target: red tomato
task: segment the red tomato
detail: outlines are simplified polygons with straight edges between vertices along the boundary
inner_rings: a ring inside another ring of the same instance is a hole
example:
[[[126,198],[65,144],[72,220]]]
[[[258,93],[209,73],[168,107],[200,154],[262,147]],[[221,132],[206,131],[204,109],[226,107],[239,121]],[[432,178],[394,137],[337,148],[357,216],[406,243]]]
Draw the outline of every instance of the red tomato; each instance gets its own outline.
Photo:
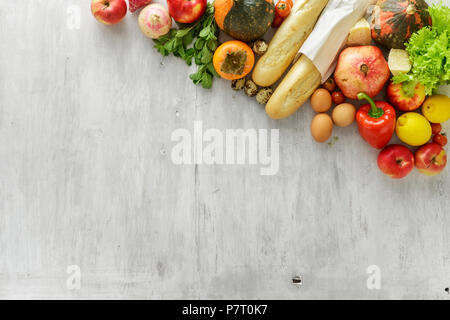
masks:
[[[330,92],[331,93],[336,89],[336,85],[334,80],[333,77],[331,77],[321,86]]]
[[[344,95],[341,91],[336,91],[332,93],[332,98],[333,102],[337,105],[344,103],[346,99]]]
[[[283,18],[285,18],[289,15],[291,10],[291,6],[288,2],[284,0],[280,0],[276,5],[275,10],[277,15]]]
[[[432,134],[439,134],[442,130],[442,125],[438,123],[433,123],[431,124],[432,130]]]
[[[274,28],[278,28],[282,23],[284,20],[283,18],[277,15],[275,15],[275,17],[272,23],[272,27]]]
[[[433,138],[433,142],[438,144],[443,147],[447,144],[448,140],[446,136],[443,134],[436,134]]]

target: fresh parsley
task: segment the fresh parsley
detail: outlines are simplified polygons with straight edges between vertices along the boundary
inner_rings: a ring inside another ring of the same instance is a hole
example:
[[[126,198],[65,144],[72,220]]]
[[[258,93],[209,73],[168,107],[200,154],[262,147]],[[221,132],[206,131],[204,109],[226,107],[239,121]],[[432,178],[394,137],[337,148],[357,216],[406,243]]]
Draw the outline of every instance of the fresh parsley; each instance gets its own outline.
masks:
[[[190,75],[190,79],[196,84],[201,84],[203,88],[211,89],[214,76],[218,76],[213,66],[213,56],[218,44],[218,28],[214,18],[214,6],[208,2],[205,13],[198,21],[190,25],[184,26],[179,29],[171,29],[168,34],[154,40],[156,49],[164,56],[171,54],[184,60],[190,66],[193,59],[198,68],[196,73]]]

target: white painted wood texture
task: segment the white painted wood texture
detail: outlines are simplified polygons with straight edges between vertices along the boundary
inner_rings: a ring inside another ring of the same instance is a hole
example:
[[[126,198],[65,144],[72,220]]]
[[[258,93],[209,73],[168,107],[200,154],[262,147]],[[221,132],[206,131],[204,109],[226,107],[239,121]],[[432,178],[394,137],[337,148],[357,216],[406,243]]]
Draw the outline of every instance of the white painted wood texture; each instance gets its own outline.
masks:
[[[308,104],[288,120],[272,121],[266,115],[262,107],[241,92],[232,92],[227,81],[216,80],[212,91],[194,86],[187,77],[192,71],[179,59],[161,57],[137,27],[137,15],[128,15],[122,23],[113,27],[102,26],[91,17],[88,1],[17,0],[1,2],[0,14],[0,298],[88,299],[105,298],[214,298],[253,298],[286,299],[326,298],[450,298],[444,289],[450,286],[450,197],[450,170],[435,178],[429,178],[414,172],[404,181],[394,181],[380,174],[376,164],[377,152],[363,143],[355,126],[333,132],[340,139],[332,146],[316,144],[310,137],[309,126],[313,113]],[[170,160],[171,134],[177,127],[192,130],[194,120],[202,120],[205,128],[280,128],[280,170],[276,176],[261,176],[257,166],[176,166]],[[81,269],[81,290],[69,290],[66,286],[68,265],[78,265]],[[381,290],[368,290],[366,268],[377,264],[381,270]],[[80,30],[67,28],[68,6],[80,9]],[[297,275],[303,278],[303,286],[294,285],[291,278]]]

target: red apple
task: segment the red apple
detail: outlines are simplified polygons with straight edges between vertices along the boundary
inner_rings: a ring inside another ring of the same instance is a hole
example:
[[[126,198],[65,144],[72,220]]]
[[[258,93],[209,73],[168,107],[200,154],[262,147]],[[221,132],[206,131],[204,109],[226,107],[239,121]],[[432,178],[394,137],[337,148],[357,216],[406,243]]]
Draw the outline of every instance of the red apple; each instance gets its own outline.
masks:
[[[349,47],[342,51],[339,57],[335,73],[335,81],[345,96],[351,99],[357,99],[357,94],[361,92],[367,93],[370,97],[374,97],[379,94],[390,77],[390,72],[388,64],[385,59],[381,50],[375,46],[360,46],[358,47]]]
[[[425,88],[421,83],[417,83],[415,87],[413,96],[409,96],[405,93],[403,88],[403,84],[399,83],[400,84],[394,84],[391,82],[387,88],[387,96],[390,103],[397,108],[402,111],[413,111],[419,108],[423,103],[426,97]]]
[[[412,152],[406,147],[401,145],[390,145],[383,149],[380,153],[378,157],[378,166],[381,171],[387,175],[394,179],[400,179],[405,177],[413,170],[414,166],[414,156]]]
[[[415,160],[416,166],[420,172],[429,176],[433,176],[438,174],[443,171],[446,166],[447,162],[447,157],[446,152],[439,144],[433,143],[428,143],[417,150],[415,154]]]
[[[92,0],[91,5],[91,11],[95,18],[100,22],[106,25],[116,24],[122,20],[125,16],[127,12],[127,5],[125,0]]]
[[[174,20],[180,23],[191,23],[199,19],[204,13],[206,9],[207,4],[207,0],[167,0],[168,9],[170,14]]]

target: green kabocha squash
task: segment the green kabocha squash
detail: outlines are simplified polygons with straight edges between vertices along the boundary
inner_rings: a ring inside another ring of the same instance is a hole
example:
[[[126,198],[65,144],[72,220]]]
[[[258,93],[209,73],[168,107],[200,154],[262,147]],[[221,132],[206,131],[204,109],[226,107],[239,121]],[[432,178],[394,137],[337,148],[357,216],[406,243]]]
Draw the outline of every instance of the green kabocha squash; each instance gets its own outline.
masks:
[[[428,6],[424,0],[379,0],[374,8],[371,19],[371,28],[372,38],[378,43],[388,48],[404,49],[406,43],[413,33],[425,26],[431,25],[431,19],[428,10]]]
[[[275,8],[273,0],[215,0],[214,4],[215,10],[215,18],[219,28],[232,37],[245,42],[249,42],[257,39],[263,36],[267,31],[271,25],[275,15]]]

